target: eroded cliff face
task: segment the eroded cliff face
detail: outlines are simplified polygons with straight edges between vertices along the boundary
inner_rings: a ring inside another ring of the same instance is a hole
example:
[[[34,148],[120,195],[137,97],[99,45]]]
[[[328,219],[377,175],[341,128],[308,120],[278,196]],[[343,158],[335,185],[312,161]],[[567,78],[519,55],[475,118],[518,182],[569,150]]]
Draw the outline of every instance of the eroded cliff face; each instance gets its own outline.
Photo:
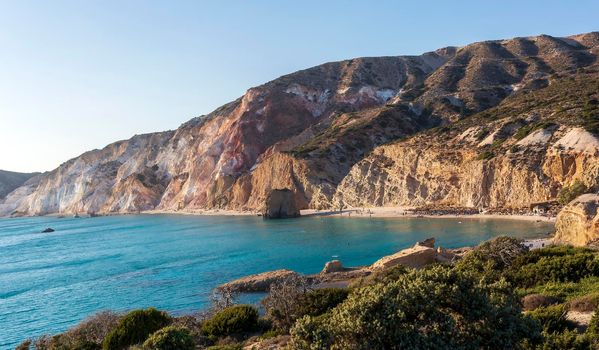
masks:
[[[443,144],[431,144],[420,138],[378,148],[370,155],[355,165],[339,186],[333,200],[353,206],[415,206],[433,204],[458,207],[491,208],[526,208],[532,203],[554,200],[562,187],[579,181],[592,188],[599,186],[599,139],[581,128],[574,128],[553,126],[547,133],[550,137],[540,140],[537,135],[547,132],[543,129],[529,137],[540,142],[520,148],[515,148],[529,141],[525,139],[518,141],[512,138],[504,141],[505,150],[489,159],[485,159],[483,151],[476,145],[459,138]],[[565,141],[573,138],[591,138],[594,144],[593,148],[561,147]]]
[[[577,178],[594,187],[597,183],[596,136],[579,132],[585,123],[583,105],[596,97],[599,32],[565,38],[544,36],[477,43],[461,48],[446,48],[419,56],[365,58],[329,63],[285,76],[249,90],[245,95],[205,116],[194,118],[174,131],[136,136],[84,154],[16,189],[0,203],[0,215],[39,215],[55,213],[81,213],[136,212],[150,209],[181,210],[220,208],[260,210],[270,190],[288,188],[292,190],[300,208],[327,208],[342,202],[349,205],[373,205],[445,203],[451,205],[482,207],[518,206],[553,198],[561,186]],[[537,92],[568,84],[568,79],[584,79],[585,91],[559,103],[537,103],[551,100],[542,94],[529,100]],[[571,138],[562,139],[570,132],[584,138],[573,148]],[[550,121],[555,125],[540,129],[539,124]],[[541,130],[542,135],[528,135]]]
[[[599,195],[593,194],[585,194],[580,196],[564,207],[557,217],[556,224],[556,230],[555,241],[581,246],[594,242],[599,242]]]

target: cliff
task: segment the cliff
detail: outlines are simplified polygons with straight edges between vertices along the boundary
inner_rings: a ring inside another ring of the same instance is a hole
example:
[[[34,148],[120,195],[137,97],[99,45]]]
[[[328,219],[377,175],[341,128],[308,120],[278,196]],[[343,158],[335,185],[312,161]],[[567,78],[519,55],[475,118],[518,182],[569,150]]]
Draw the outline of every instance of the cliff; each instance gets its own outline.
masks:
[[[53,213],[82,213],[135,212],[149,209],[182,210],[221,208],[259,211],[272,189],[292,189],[298,208],[329,208],[340,204],[356,206],[443,204],[477,207],[523,207],[535,202],[555,199],[561,188],[577,180],[596,188],[598,179],[597,153],[599,70],[599,32],[562,38],[542,36],[475,43],[461,48],[449,47],[419,56],[371,57],[329,63],[287,75],[247,91],[244,96],[204,116],[194,118],[176,130],[138,136],[84,154],[12,191],[0,205],[0,215],[41,215]]]
[[[40,173],[23,173],[0,170],[0,200],[8,194],[17,188],[21,186],[27,181]]]

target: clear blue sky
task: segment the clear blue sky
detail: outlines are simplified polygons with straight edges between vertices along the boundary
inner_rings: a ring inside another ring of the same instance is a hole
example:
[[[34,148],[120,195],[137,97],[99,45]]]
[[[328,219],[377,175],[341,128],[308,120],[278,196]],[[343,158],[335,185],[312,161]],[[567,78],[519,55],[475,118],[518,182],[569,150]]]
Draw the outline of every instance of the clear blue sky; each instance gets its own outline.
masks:
[[[181,1],[171,0],[59,1],[0,0],[0,169],[19,171],[46,171],[83,152],[135,134],[176,128],[189,118],[206,113],[243,94],[246,89],[291,72],[326,62],[361,56],[416,54],[451,45],[463,45],[475,41],[533,35],[543,33],[560,36],[598,30],[599,0],[558,1],[348,1]]]

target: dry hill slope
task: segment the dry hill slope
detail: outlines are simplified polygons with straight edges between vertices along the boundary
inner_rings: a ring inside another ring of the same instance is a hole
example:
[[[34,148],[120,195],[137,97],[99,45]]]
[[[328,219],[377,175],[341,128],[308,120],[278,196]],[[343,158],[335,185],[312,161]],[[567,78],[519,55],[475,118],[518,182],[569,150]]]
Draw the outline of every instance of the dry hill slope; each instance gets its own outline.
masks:
[[[446,48],[419,56],[365,58],[329,63],[281,77],[261,86],[249,89],[245,95],[205,116],[195,118],[173,131],[137,136],[82,155],[15,190],[0,205],[0,215],[29,215],[82,212],[134,212],[153,208],[174,210],[206,208],[259,209],[272,188],[291,188],[300,207],[327,208],[342,202],[351,205],[425,204],[440,203],[455,206],[492,207],[516,207],[554,198],[561,188],[579,180],[597,187],[597,110],[599,34],[595,32],[564,38],[543,36],[476,43],[460,48]]]

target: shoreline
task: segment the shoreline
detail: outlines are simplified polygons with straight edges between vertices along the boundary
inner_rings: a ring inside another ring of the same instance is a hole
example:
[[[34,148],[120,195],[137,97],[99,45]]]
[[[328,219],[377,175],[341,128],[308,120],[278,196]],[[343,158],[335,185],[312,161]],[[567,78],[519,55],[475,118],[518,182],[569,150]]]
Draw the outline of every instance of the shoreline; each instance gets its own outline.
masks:
[[[417,213],[411,212],[416,209],[412,207],[372,207],[368,208],[357,208],[345,209],[341,211],[335,210],[328,210],[306,209],[300,210],[301,217],[321,217],[329,216],[347,218],[421,218],[444,219],[470,219],[483,220],[487,219],[510,220],[555,223],[557,217],[531,214],[501,214],[495,213],[489,214],[483,213],[469,214],[471,213],[455,214],[436,214],[431,211]],[[250,211],[219,209],[199,209],[177,210],[157,210],[153,209],[138,212],[97,214],[92,216],[88,214],[81,214],[80,217],[84,218],[108,216],[149,215],[174,215],[197,216],[261,216],[260,211]],[[74,214],[66,214],[54,213],[45,215],[5,216],[0,218],[39,217],[73,217]]]
[[[403,207],[371,207],[360,209],[345,209],[341,211],[329,210],[304,209],[300,211],[302,217],[332,216],[336,217],[353,218],[423,218],[468,219],[497,219],[527,221],[555,223],[557,217],[551,216],[516,214],[434,214],[419,214],[411,212],[415,208]],[[149,210],[140,212],[139,214],[160,215],[160,214],[173,215],[221,216],[262,216],[258,211],[224,210],[223,209],[199,209],[195,210]]]

